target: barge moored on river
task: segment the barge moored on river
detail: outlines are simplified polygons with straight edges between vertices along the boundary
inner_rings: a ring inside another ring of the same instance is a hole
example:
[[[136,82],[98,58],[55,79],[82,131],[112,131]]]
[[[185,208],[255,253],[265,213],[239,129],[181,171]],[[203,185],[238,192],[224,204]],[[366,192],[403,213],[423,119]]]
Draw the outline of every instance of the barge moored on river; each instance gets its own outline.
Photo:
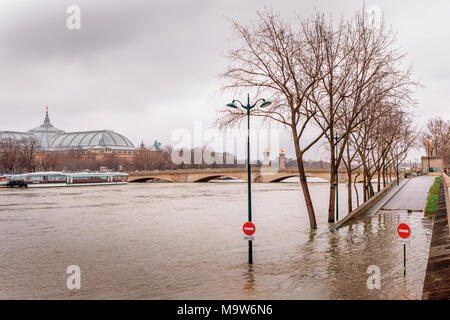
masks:
[[[6,183],[6,187],[23,187],[27,188],[29,187],[33,188],[38,187],[56,187],[79,186],[108,185],[126,184],[128,181],[128,174],[117,172],[105,172],[107,173],[99,172],[93,173],[87,172],[73,173],[51,172],[36,172],[38,173],[33,173],[14,175],[7,178]]]
[[[0,187],[5,187],[7,183],[7,179],[12,176],[10,175],[6,175],[0,174]]]

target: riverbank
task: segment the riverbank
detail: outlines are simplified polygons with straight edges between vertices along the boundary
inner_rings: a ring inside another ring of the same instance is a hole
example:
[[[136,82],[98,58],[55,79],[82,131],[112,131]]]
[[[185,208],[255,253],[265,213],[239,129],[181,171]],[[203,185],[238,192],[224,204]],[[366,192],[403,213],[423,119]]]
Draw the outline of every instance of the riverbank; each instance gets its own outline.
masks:
[[[425,209],[425,215],[434,215],[436,212],[437,208],[437,204],[440,188],[441,181],[441,177],[439,176],[440,177],[436,177],[434,182],[432,186],[429,191],[426,208]]]
[[[448,195],[446,200],[446,193],[450,184],[450,178],[445,176],[445,179],[441,179],[441,181],[437,203],[437,208],[435,216],[432,236],[423,291],[422,300],[445,300],[450,298],[450,240],[448,214],[447,210],[449,204]]]

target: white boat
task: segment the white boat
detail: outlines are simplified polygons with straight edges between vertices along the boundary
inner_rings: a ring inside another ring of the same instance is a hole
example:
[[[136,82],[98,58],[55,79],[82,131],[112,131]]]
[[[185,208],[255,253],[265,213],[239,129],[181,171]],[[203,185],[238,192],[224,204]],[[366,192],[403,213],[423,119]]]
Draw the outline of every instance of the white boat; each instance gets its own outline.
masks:
[[[111,185],[126,184],[128,181],[128,174],[124,173],[110,172],[105,173],[101,172],[90,173],[90,172],[73,173],[51,172],[39,172],[35,173],[16,175],[7,178],[6,187],[12,187],[41,188],[50,187],[85,186],[102,185]]]
[[[10,175],[0,175],[0,187],[6,187],[7,183],[7,179],[12,176]]]

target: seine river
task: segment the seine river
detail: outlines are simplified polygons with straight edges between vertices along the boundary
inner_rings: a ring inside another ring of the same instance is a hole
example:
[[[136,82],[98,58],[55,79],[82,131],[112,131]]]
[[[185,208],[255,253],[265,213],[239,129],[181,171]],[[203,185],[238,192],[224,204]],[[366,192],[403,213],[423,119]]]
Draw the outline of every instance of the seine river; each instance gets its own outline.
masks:
[[[310,183],[319,226],[318,230],[310,232],[299,183],[253,184],[253,220],[256,226],[254,246],[254,265],[250,268],[247,263],[247,243],[243,238],[242,225],[247,219],[247,185],[243,183],[214,183],[192,184],[146,183],[114,186],[38,189],[0,189],[0,299],[248,299],[420,299],[423,285],[433,220],[422,217],[423,213],[391,212],[362,218],[352,225],[333,233],[329,233],[327,219],[328,183]],[[412,238],[407,248],[407,277],[403,277],[403,246],[398,240],[396,228],[400,221],[409,223],[412,230]],[[66,286],[66,267],[77,264],[81,270],[81,290],[69,291]],[[377,265],[381,271],[381,290],[369,290],[366,283],[369,276],[367,267]],[[342,185],[340,194],[342,216],[346,209],[346,188]]]

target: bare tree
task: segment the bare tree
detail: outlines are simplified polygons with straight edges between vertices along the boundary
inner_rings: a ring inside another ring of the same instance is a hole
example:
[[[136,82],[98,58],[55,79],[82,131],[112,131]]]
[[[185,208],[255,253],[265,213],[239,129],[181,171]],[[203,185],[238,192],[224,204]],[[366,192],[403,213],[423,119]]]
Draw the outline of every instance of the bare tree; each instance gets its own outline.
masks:
[[[269,11],[260,14],[257,25],[243,26],[233,21],[234,26],[243,45],[230,53],[230,65],[223,77],[230,82],[224,87],[238,92],[244,89],[269,96],[275,102],[268,110],[254,110],[252,115],[279,122],[291,129],[299,170],[299,174],[312,228],[316,227],[314,211],[304,171],[304,154],[316,143],[323,138],[327,141],[330,158],[331,173],[328,221],[334,222],[336,179],[338,169],[344,157],[349,181],[354,167],[352,163],[357,157],[364,168],[365,189],[364,200],[373,195],[371,179],[382,159],[380,151],[372,147],[374,130],[382,114],[388,114],[414,102],[411,98],[412,88],[418,84],[412,78],[411,68],[406,69],[402,67],[405,55],[395,48],[395,35],[382,24],[378,25],[370,20],[365,8],[346,21],[341,19],[336,25],[331,19],[327,20],[323,14],[316,14],[308,19],[300,19],[298,24],[294,27]],[[245,113],[234,110],[226,110],[220,114],[218,122],[223,126],[234,125],[243,120]],[[304,132],[314,126],[320,131],[312,141],[304,142]],[[348,204],[352,203],[349,192]],[[353,145],[348,147],[349,139]]]
[[[25,138],[20,140],[8,139],[4,139],[0,141],[0,169],[7,172],[12,173],[23,172],[27,171],[28,172],[34,171],[36,163],[36,141],[31,138]]]
[[[16,168],[18,168],[19,162],[19,149],[17,143],[13,140],[4,140],[0,141],[1,161],[1,166],[3,171],[10,173],[16,172]]]
[[[439,157],[443,158],[445,164],[450,163],[450,120],[445,120],[440,117],[435,117],[428,121],[425,128],[421,134],[420,138],[422,146],[427,150],[429,147],[430,151],[430,156]]]
[[[371,110],[392,97],[401,97],[403,103],[410,102],[411,87],[417,85],[412,79],[412,69],[403,70],[401,66],[405,56],[394,47],[395,37],[391,30],[387,29],[382,22],[380,25],[371,22],[364,7],[363,10],[355,13],[354,17],[345,23],[342,21],[335,26],[331,22],[326,22],[322,19],[324,33],[322,49],[326,58],[322,69],[323,75],[320,82],[311,97],[317,111],[315,118],[316,122],[324,132],[330,151],[331,172],[329,207],[328,222],[334,222],[335,196],[335,189],[338,182],[335,178],[351,134],[367,119],[360,116],[367,110]]]
[[[20,166],[28,172],[32,172],[35,170],[36,164],[36,144],[37,144],[36,140],[32,139],[24,139],[19,142],[20,144]]]
[[[230,66],[222,77],[229,82],[223,89],[232,89],[234,93],[246,90],[266,95],[273,103],[269,109],[252,109],[252,116],[261,117],[278,122],[290,129],[293,140],[301,186],[307,209],[311,228],[315,230],[317,226],[314,209],[307,182],[304,167],[304,154],[323,137],[324,132],[320,132],[312,141],[304,141],[304,135],[306,130],[316,112],[310,102],[310,94],[322,79],[321,70],[325,57],[320,49],[322,45],[323,37],[320,19],[306,20],[299,24],[298,31],[294,31],[289,23],[284,22],[279,16],[270,11],[258,13],[258,21],[256,25],[244,26],[233,21],[233,26],[242,42],[241,47],[230,54]],[[219,115],[218,123],[222,126],[229,126],[236,125],[245,118],[245,114],[238,110],[225,110]]]

